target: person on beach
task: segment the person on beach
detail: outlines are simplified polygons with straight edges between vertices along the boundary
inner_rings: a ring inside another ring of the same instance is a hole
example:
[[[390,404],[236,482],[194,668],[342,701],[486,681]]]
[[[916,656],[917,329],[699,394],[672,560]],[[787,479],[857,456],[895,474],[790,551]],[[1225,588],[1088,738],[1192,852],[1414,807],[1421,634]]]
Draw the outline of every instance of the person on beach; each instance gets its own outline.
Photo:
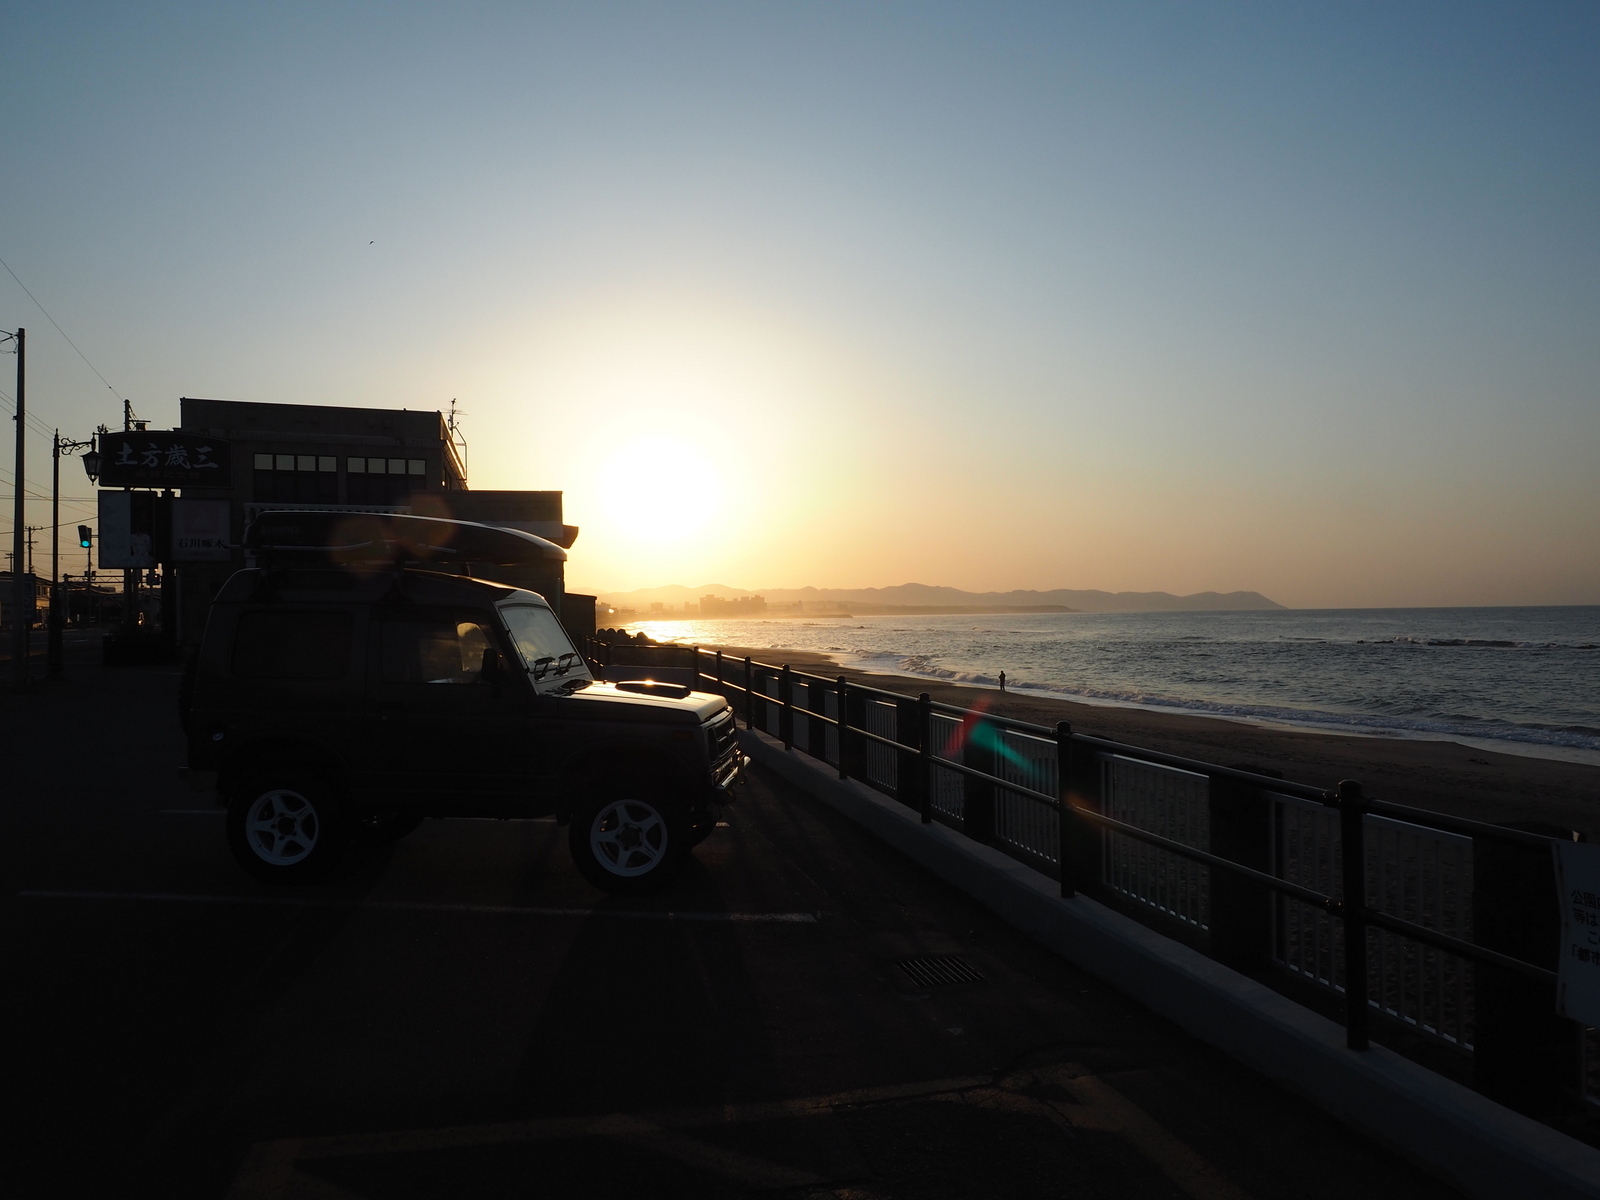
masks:
[[[999,688],[1003,693],[1006,689],[1006,673],[1002,670],[999,674],[998,680],[999,682]]]

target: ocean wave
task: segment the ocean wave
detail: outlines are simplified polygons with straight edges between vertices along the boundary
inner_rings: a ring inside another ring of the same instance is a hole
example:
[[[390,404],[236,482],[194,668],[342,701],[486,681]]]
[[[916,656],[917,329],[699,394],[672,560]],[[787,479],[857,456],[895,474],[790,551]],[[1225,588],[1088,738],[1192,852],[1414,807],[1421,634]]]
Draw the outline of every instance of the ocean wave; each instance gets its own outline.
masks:
[[[1310,729],[1395,736],[1481,739],[1600,753],[1600,728],[1576,724],[1519,723],[1498,718],[1479,718],[1464,714],[1413,715],[1371,712],[1344,712],[1273,705],[1210,701],[1176,697],[1133,689],[1096,688],[1030,680],[1020,674],[1008,673],[1008,690],[1112,706],[1124,706],[1215,717],[1253,720]],[[854,655],[855,664],[866,670],[876,670],[951,683],[990,687],[998,686],[998,676],[980,672],[958,670],[940,666],[934,655],[873,652]]]
[[[1457,638],[1434,638],[1403,636],[1397,636],[1392,638],[1378,639],[1356,639],[1355,645],[1409,645],[1446,648],[1460,647],[1501,649],[1556,650],[1592,650],[1600,648],[1600,644],[1587,642],[1579,643],[1566,643],[1546,641],[1523,641],[1503,639]],[[1314,639],[1284,639],[1307,641]]]

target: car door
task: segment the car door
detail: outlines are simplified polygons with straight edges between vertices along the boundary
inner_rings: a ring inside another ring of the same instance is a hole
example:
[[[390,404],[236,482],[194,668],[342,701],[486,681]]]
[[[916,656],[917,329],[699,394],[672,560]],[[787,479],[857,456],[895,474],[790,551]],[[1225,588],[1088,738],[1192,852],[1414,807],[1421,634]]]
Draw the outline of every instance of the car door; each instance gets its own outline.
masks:
[[[367,696],[372,722],[372,777],[378,789],[398,800],[442,812],[498,814],[521,789],[525,771],[529,691],[513,671],[483,672],[485,651],[502,664],[506,656],[491,614],[481,612],[407,609],[380,616],[371,623]]]

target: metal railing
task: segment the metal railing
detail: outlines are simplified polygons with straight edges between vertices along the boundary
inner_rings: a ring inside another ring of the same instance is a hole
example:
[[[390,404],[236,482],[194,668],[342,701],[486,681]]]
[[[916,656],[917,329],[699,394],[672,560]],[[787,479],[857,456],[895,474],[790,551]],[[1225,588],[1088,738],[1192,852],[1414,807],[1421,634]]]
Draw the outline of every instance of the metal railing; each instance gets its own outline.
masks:
[[[923,821],[942,823],[1058,879],[1064,898],[1082,891],[1295,995],[1286,979],[1340,1007],[1350,1048],[1366,1049],[1377,1017],[1384,1041],[1403,1043],[1405,1035],[1471,1057],[1480,1039],[1475,994],[1482,973],[1552,988],[1556,973],[1521,946],[1495,946],[1476,936],[1475,908],[1483,902],[1474,865],[1489,847],[1548,856],[1549,837],[1370,799],[1354,781],[1322,789],[1075,733],[1066,722],[1052,728],[764,663],[696,647],[627,647],[654,655],[649,665],[691,667],[704,687],[728,697],[745,723],[914,809]],[[1598,1056],[1579,1052],[1574,1038],[1573,1077]]]
[[[1365,1050],[1373,1036],[1416,1058],[1433,1048],[1469,1062],[1490,1093],[1509,1057],[1503,1047],[1522,1045],[1516,1026],[1550,1022],[1555,978],[1553,951],[1509,916],[1529,865],[1548,871],[1550,837],[1371,799],[1356,782],[1320,788],[1075,733],[1065,721],[1053,728],[762,662],[693,647],[589,644],[592,659],[683,670],[730,700],[745,723],[914,809],[923,821],[945,824],[1058,880],[1063,898],[1083,892],[1299,999],[1341,1013],[1349,1047]],[[1569,1092],[1592,1101],[1600,1097],[1600,1039],[1573,1027]],[[1493,984],[1492,1012],[1479,1001],[1485,983]],[[1498,882],[1486,890],[1483,863]]]

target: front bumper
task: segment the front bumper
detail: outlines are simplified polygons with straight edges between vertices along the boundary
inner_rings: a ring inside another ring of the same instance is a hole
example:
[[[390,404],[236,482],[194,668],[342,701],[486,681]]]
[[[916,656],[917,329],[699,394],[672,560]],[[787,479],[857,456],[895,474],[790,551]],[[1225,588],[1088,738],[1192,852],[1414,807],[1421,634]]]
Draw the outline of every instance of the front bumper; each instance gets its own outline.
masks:
[[[727,757],[714,771],[712,789],[716,794],[719,803],[728,803],[734,798],[733,791],[743,780],[745,771],[753,760],[738,751]]]

